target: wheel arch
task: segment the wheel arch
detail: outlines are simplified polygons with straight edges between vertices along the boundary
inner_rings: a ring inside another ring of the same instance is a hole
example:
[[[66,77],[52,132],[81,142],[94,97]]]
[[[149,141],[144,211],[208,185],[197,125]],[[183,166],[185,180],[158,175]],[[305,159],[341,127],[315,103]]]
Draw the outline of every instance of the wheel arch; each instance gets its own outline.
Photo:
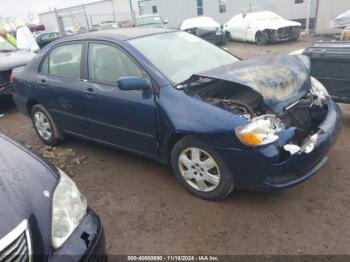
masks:
[[[30,99],[27,103],[26,108],[28,115],[30,116],[32,112],[32,108],[36,105],[40,103],[38,101],[34,99]]]
[[[166,161],[167,163],[171,163],[171,154],[174,147],[176,143],[186,136],[188,135],[184,133],[174,133],[172,134],[171,134],[167,141],[167,157]]]

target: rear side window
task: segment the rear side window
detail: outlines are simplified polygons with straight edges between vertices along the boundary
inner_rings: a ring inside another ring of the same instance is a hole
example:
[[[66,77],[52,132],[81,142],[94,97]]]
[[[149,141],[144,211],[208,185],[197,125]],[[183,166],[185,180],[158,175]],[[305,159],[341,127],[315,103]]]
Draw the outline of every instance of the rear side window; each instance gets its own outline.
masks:
[[[118,48],[110,45],[102,44],[90,44],[89,47],[88,63],[89,73],[89,80],[110,84],[116,85],[118,78],[123,77],[131,76],[142,77],[144,76],[141,70],[131,58]]]
[[[66,77],[81,79],[80,72],[81,64],[82,44],[66,44],[68,45],[63,45],[56,48],[47,56],[42,64],[40,71],[41,73],[46,74]]]

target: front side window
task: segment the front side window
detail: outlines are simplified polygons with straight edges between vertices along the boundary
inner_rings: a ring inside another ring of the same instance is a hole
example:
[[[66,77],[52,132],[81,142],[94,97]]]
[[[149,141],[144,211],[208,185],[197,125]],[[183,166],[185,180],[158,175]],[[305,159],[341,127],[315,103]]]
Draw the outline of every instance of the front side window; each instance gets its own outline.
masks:
[[[237,58],[225,51],[211,44],[206,41],[185,32],[172,32],[142,37],[130,40],[128,42],[137,49],[174,84],[178,84],[186,80],[194,74],[225,65],[237,62]]]
[[[68,45],[63,45],[56,48],[47,56],[42,64],[40,72],[46,74],[66,77],[79,79],[81,78],[80,74],[81,62],[82,44],[66,44]]]
[[[117,47],[105,44],[90,44],[89,47],[88,64],[89,76],[89,80],[91,80],[103,83],[115,85],[117,84],[117,80],[121,77],[135,76],[136,77],[143,77],[143,73],[133,60],[121,50]]]

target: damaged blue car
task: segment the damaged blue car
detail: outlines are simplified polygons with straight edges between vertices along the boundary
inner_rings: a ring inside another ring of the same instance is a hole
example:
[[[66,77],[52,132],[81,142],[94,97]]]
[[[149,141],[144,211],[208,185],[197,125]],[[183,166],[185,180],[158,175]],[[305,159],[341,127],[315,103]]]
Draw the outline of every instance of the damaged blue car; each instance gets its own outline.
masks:
[[[25,67],[16,70],[13,75],[15,90],[14,98],[19,109],[31,118],[37,134],[45,144],[54,145],[61,143],[66,135],[72,135],[151,158],[165,164],[171,164],[176,177],[187,190],[199,197],[211,200],[224,199],[235,189],[266,190],[286,188],[304,181],[320,170],[327,160],[327,153],[334,143],[341,126],[341,113],[337,105],[332,101],[323,85],[315,79],[310,77],[310,63],[307,58],[287,56],[267,57],[241,61],[230,53],[188,33],[174,30],[157,28],[135,28],[90,33],[65,38],[47,46]]]

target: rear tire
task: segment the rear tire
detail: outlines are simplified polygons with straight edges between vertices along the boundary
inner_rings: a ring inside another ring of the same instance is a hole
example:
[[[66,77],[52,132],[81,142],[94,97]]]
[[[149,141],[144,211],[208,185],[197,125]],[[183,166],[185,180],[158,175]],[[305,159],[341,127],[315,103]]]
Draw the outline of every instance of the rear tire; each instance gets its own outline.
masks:
[[[299,40],[301,32],[301,30],[300,29],[296,29],[293,31],[292,40],[292,41],[296,41]]]
[[[31,111],[31,116],[34,128],[36,132],[39,137],[45,144],[50,146],[54,146],[60,143],[64,140],[63,134],[48,112],[42,105],[39,104],[34,106],[33,107]]]
[[[193,137],[187,136],[177,142],[172,150],[171,159],[173,171],[178,181],[191,193],[201,198],[208,200],[220,200],[225,198],[230,195],[234,188],[234,180],[226,165],[218,154],[213,150],[199,140]]]
[[[262,45],[266,45],[269,41],[269,36],[268,31],[264,30],[266,31],[260,31],[256,33],[256,37],[255,38],[257,45],[262,46]]]

